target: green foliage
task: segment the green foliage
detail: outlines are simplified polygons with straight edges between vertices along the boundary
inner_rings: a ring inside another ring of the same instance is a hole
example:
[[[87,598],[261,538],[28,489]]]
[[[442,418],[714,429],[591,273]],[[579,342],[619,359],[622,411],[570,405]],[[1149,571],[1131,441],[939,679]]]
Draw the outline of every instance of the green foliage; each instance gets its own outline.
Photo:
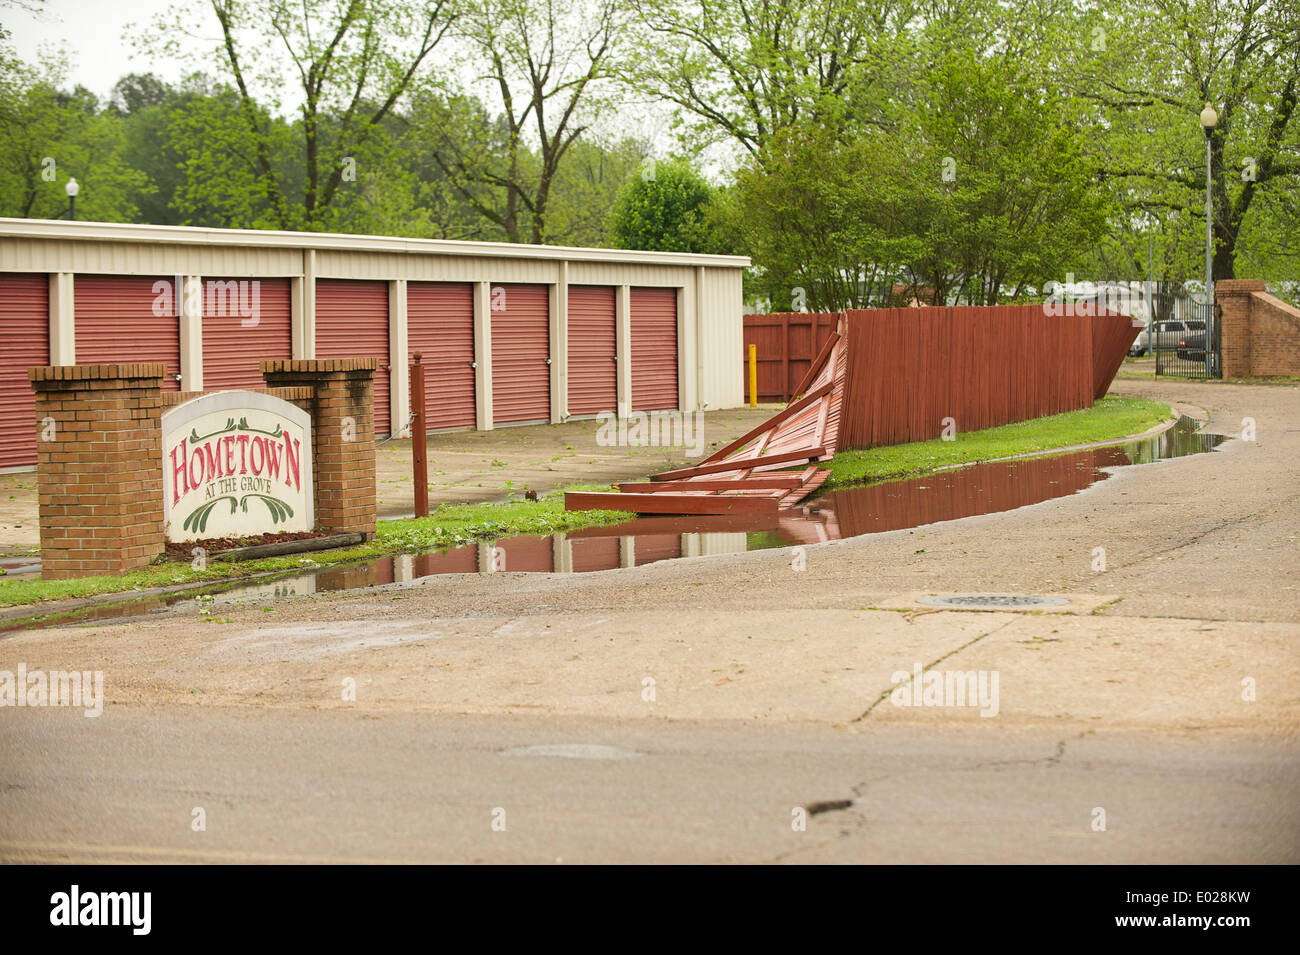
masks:
[[[33,67],[22,62],[4,45],[0,36],[0,190],[0,215],[36,218],[67,217],[69,203],[64,186],[74,177],[82,188],[77,200],[77,218],[104,221],[131,221],[138,214],[134,198],[147,189],[146,177],[125,162],[123,126],[116,116],[102,111],[96,96],[81,87],[68,94],[61,89],[66,79],[66,62],[54,56]]]
[[[883,304],[900,298],[985,303],[1029,297],[1068,272],[1098,280],[1199,278],[1203,267],[1206,140],[1196,117],[1208,99],[1221,117],[1210,138],[1215,274],[1295,281],[1300,262],[1300,7],[1290,0],[1133,0],[917,3],[912,0],[618,0],[366,1],[188,0],[137,34],[140,48],[162,59],[181,57],[180,38],[201,23],[214,45],[180,84],[145,73],[123,77],[108,103],[69,85],[59,57],[24,64],[0,38],[0,215],[65,216],[67,176],[81,182],[80,218],[233,227],[293,229],[749,254],[755,262],[746,289],[778,306],[833,307]],[[660,165],[650,184],[639,173],[666,131],[676,134],[681,160]],[[711,188],[694,168],[725,184]]]
[[[730,252],[711,218],[710,209],[715,190],[684,160],[660,163],[648,163],[625,183],[619,191],[610,214],[608,228],[613,244],[618,248],[696,253],[721,253]]]
[[[980,305],[1017,297],[1072,265],[1078,250],[1097,240],[1105,227],[1104,197],[1094,189],[1084,133],[1072,119],[1065,98],[1040,89],[1018,56],[983,56],[955,47],[937,57],[886,126],[859,129],[796,122],[772,136],[764,150],[739,173],[729,221],[764,272],[756,284],[778,309],[788,307],[795,289],[802,289],[809,308],[828,309],[888,305],[901,287],[939,304],[956,298]]]
[[[634,515],[615,511],[565,511],[562,493],[534,502],[522,501],[494,504],[460,504],[439,506],[428,518],[379,521],[375,540],[360,546],[312,553],[308,558],[300,554],[239,562],[211,561],[204,570],[196,570],[188,563],[167,562],[122,575],[52,581],[36,580],[26,577],[0,580],[0,606],[14,606],[44,601],[233,579],[335,565],[403,551],[428,551],[520,535],[545,535],[582,527],[619,523]]]

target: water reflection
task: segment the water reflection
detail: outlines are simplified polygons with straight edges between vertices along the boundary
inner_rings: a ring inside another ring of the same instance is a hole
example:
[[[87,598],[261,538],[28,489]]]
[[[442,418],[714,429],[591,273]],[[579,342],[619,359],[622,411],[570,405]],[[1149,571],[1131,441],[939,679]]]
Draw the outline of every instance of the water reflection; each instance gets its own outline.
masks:
[[[357,564],[321,569],[260,584],[231,584],[207,589],[215,605],[233,602],[254,602],[325,591],[349,590],[446,574],[510,572],[581,573],[631,567],[682,557],[716,555],[821,542],[1008,510],[1072,494],[1106,478],[1106,469],[1144,463],[1209,451],[1227,438],[1198,433],[1197,422],[1184,416],[1173,428],[1148,440],[1054,456],[972,465],[913,478],[824,492],[794,508],[770,515],[687,516],[646,516],[620,524],[546,536],[525,536],[467,545],[439,552],[395,555]],[[99,605],[53,619],[0,624],[0,632],[132,616],[195,599],[195,591]]]

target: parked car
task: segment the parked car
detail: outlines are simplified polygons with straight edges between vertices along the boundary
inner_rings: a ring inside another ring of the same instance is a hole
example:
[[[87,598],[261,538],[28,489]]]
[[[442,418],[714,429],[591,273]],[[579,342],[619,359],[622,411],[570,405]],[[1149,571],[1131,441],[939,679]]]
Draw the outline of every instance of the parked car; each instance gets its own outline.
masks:
[[[1146,354],[1150,349],[1150,334],[1149,327],[1143,322],[1143,326],[1137,335],[1129,349],[1128,353],[1129,357],[1140,357]]]
[[[1177,357],[1182,360],[1201,362],[1206,361],[1206,331],[1204,322],[1188,322],[1188,326],[1199,326],[1199,329],[1192,328],[1179,340],[1177,348]]]
[[[1195,323],[1176,320],[1156,322],[1156,329],[1154,335],[1154,342],[1149,342],[1147,346],[1161,350],[1170,350],[1176,347],[1179,341],[1189,333],[1189,325],[1200,324],[1203,332],[1204,323]]]

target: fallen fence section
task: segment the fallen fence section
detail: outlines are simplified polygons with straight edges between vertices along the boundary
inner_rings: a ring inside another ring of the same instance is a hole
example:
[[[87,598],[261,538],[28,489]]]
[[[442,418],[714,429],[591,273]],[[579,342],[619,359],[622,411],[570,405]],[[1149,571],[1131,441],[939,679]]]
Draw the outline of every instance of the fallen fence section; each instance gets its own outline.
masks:
[[[565,503],[567,510],[609,509],[648,514],[764,514],[795,504],[822,485],[831,472],[814,464],[833,457],[837,446],[845,381],[843,318],[839,318],[838,329],[827,339],[796,391],[796,399],[764,423],[720,449],[698,464],[654,475],[649,482],[621,483],[618,492],[566,492]]]
[[[926,440],[1089,407],[1106,392],[1138,330],[1129,318],[1111,313],[1045,316],[1042,305],[991,307],[930,307],[852,311],[838,315],[836,327],[813,359],[790,404],[767,421],[698,464],[654,475],[649,482],[619,484],[620,492],[567,492],[567,510],[604,508],[648,514],[769,514],[798,503],[825,482],[831,472],[818,466],[841,448],[857,449]]]

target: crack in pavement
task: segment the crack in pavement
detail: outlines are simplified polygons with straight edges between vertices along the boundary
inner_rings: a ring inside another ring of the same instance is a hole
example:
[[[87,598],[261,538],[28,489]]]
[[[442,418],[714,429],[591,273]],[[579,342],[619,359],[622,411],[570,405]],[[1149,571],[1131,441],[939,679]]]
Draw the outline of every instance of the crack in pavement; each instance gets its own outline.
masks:
[[[803,807],[810,817],[830,812],[846,811],[862,804],[868,787],[889,778],[888,775],[874,779],[866,779],[849,788],[852,798],[824,800],[808,802]],[[852,821],[852,825],[842,825],[838,831],[811,845],[801,846],[779,854],[767,861],[772,862],[786,861],[796,855],[821,848],[850,836],[866,827],[868,820],[864,814],[858,813],[844,817],[846,823]],[[976,771],[1004,766],[1029,765],[1057,766],[1062,762],[1069,741],[1082,739],[1089,735],[1087,730],[1074,736],[1058,741],[1052,754],[1037,759],[1005,760],[975,763],[965,771]]]
[[[1022,614],[1015,612],[1007,612],[1010,618],[988,631],[978,635],[969,641],[957,647],[930,663],[922,666],[922,672],[928,671],[938,664],[996,633],[1015,622]],[[868,718],[875,708],[887,699],[898,686],[910,685],[911,678],[905,683],[885,689],[866,710],[849,723],[860,723]]]

